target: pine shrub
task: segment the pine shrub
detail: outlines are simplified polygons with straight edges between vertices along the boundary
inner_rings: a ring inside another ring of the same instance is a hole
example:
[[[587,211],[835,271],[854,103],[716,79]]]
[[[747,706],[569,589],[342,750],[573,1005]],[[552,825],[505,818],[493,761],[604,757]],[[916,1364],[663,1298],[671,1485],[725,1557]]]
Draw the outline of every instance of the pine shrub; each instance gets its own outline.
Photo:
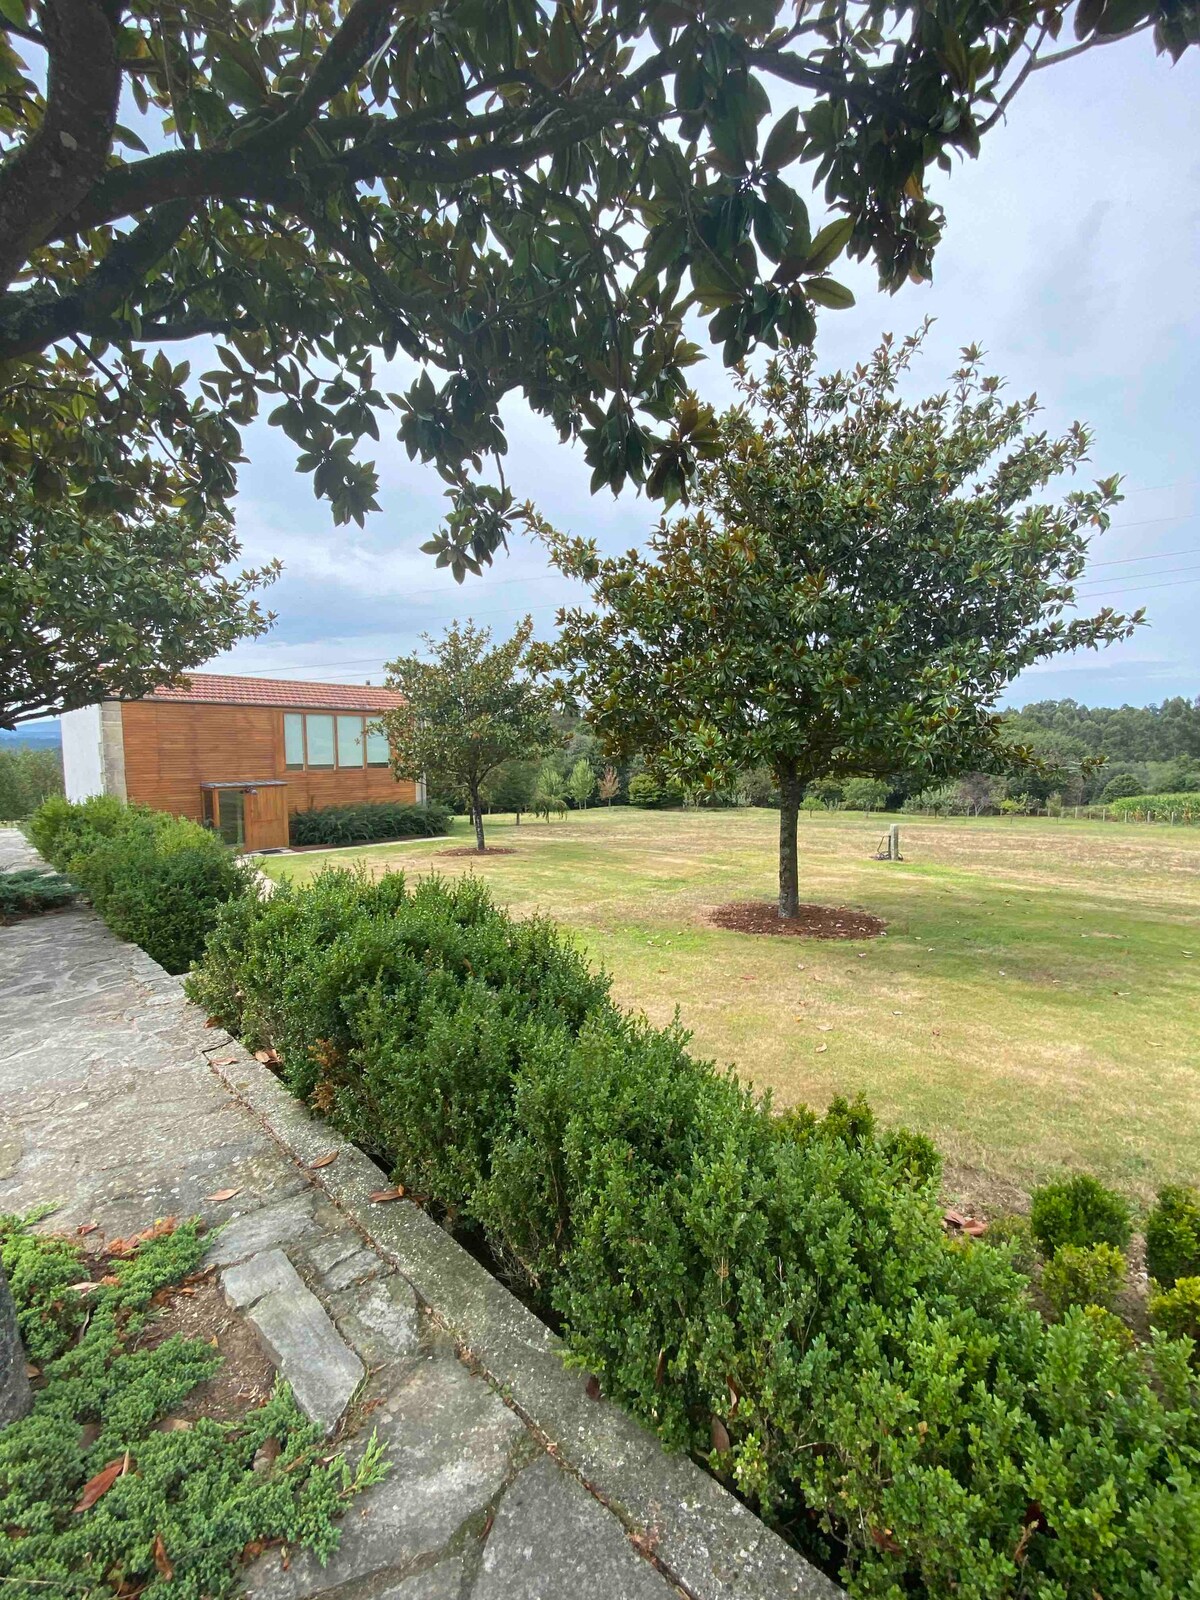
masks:
[[[40,867],[0,871],[0,918],[5,918],[57,909],[74,899],[78,891],[72,882],[59,874]]]

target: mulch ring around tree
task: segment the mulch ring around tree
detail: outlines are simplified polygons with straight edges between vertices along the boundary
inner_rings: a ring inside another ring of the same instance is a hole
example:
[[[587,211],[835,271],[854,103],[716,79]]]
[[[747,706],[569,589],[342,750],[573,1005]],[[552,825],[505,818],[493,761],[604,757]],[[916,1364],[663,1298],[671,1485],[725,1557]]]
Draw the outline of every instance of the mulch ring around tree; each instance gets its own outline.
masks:
[[[879,937],[885,933],[885,922],[871,914],[853,909],[812,904],[801,904],[797,917],[781,918],[773,901],[738,901],[713,908],[710,919],[716,925],[736,932],[833,940],[850,940]]]
[[[441,857],[477,857],[481,855],[494,856],[519,854],[514,848],[487,846],[481,851],[474,846],[462,846],[439,851],[435,854]]]

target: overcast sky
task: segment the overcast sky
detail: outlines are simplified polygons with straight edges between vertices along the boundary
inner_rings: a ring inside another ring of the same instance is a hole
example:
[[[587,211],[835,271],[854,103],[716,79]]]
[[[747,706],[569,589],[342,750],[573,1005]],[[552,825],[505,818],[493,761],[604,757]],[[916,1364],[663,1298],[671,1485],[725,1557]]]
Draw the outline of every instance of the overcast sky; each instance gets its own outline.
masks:
[[[869,352],[883,331],[909,332],[926,314],[937,319],[915,377],[922,393],[942,387],[962,345],[977,340],[1017,396],[1037,391],[1052,429],[1079,418],[1095,427],[1094,474],[1123,473],[1126,493],[1081,592],[1120,606],[1146,605],[1150,625],[1125,644],[1029,670],[1012,686],[1007,703],[1068,695],[1090,704],[1145,703],[1200,691],[1200,51],[1173,67],[1140,37],[1034,74],[1011,107],[1009,122],[986,136],[982,156],[938,181],[949,224],[930,285],[908,286],[895,297],[881,295],[868,267],[837,271],[859,296],[853,311],[820,313],[818,349],[824,365],[847,365]],[[221,657],[210,669],[379,682],[385,660],[416,648],[420,634],[469,615],[503,633],[528,610],[544,634],[551,630],[556,606],[576,593],[527,542],[461,588],[418,550],[441,518],[444,485],[386,433],[378,454],[382,509],[363,530],[338,528],[294,466],[294,447],[261,423],[250,430],[236,509],[247,561],[281,557],[287,570],[268,598],[280,618],[270,635]],[[590,496],[582,453],[559,444],[552,429],[515,400],[506,407],[509,482],[558,524],[615,552],[645,539],[656,509],[633,494]],[[731,394],[718,358],[691,370],[700,394],[719,405]]]

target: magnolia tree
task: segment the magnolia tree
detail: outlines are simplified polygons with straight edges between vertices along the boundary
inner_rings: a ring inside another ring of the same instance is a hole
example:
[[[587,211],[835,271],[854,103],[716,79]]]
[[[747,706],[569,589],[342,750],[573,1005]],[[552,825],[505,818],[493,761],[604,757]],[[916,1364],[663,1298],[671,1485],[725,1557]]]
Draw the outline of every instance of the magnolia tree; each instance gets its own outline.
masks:
[[[387,665],[387,683],[404,697],[404,704],[380,719],[390,741],[392,770],[398,779],[419,780],[429,772],[458,789],[468,800],[478,850],[485,850],[483,817],[485,781],[504,763],[515,757],[530,757],[556,742],[550,691],[536,683],[523,667],[532,632],[532,621],[526,617],[510,639],[492,647],[490,629],[455,623],[439,641],[424,635],[432,660],[416,656],[400,658]]]
[[[229,524],[214,516],[197,522],[183,512],[142,504],[135,511],[88,515],[75,502],[42,504],[22,481],[0,476],[0,727],[11,728],[24,721],[114,697],[139,698],[186,669],[199,666],[243,638],[262,634],[272,622],[252,594],[277,576],[279,564],[230,576],[227,570],[240,551]]]
[[[44,497],[78,496],[88,514],[112,509],[141,477],[195,518],[229,509],[244,428],[265,404],[339,524],[376,506],[377,474],[368,453],[385,425],[449,481],[455,504],[434,549],[458,576],[490,559],[517,513],[504,482],[480,482],[482,464],[503,454],[502,400],[513,391],[585,449],[597,486],[634,482],[666,496],[682,492],[700,442],[671,413],[696,347],[684,336],[684,312],[697,305],[730,362],[759,342],[812,339],[815,308],[850,302],[828,270],[842,251],[873,260],[886,287],[929,275],[943,215],[927,193],[927,172],[974,154],[1030,75],[1093,45],[1146,29],[1175,58],[1197,37],[1195,0],[960,0],[941,10],[910,0],[593,0],[243,0],[5,0],[0,6],[0,465]],[[203,373],[163,353],[200,335],[216,343]],[[399,393],[386,392],[378,354],[407,358]],[[811,217],[804,198],[816,185],[831,213]],[[773,114],[772,93],[801,103]]]
[[[931,781],[972,770],[1037,764],[1036,754],[1006,741],[996,705],[1004,686],[1033,662],[1126,637],[1142,616],[1073,614],[1074,584],[1084,569],[1088,536],[1106,526],[1119,481],[1112,477],[1049,502],[1036,498],[1052,480],[1076,471],[1088,457],[1089,433],[1078,423],[1057,439],[1036,430],[1037,399],[1007,402],[999,378],[983,375],[979,349],[968,348],[948,390],[912,404],[897,393],[923,338],[919,333],[897,345],[890,337],[854,371],[818,377],[810,352],[788,352],[771,362],[763,378],[741,377],[744,402],[719,419],[719,453],[699,474],[694,512],[659,524],[645,552],[601,560],[593,543],[542,530],[560,570],[589,584],[597,609],[564,612],[558,643],[541,651],[540,664],[562,670],[568,689],[586,702],[588,721],[615,756],[643,751],[660,770],[689,786],[724,786],[760,763],[772,771],[780,794],[779,911],[789,917],[798,909],[797,814],[806,786],[821,778],[921,773]]]

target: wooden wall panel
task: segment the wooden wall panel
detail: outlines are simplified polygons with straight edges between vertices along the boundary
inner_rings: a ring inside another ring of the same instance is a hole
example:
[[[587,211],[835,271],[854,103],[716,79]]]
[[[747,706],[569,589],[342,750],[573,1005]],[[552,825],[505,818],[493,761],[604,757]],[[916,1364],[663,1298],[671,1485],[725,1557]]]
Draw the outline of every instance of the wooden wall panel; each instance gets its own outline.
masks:
[[[360,768],[306,771],[285,771],[283,749],[283,712],[277,708],[148,700],[122,703],[127,797],[133,802],[202,820],[201,784],[205,782],[256,781],[275,777],[288,783],[284,792],[287,814],[317,806],[384,800],[416,801],[416,785],[410,782],[397,783],[387,768]]]

